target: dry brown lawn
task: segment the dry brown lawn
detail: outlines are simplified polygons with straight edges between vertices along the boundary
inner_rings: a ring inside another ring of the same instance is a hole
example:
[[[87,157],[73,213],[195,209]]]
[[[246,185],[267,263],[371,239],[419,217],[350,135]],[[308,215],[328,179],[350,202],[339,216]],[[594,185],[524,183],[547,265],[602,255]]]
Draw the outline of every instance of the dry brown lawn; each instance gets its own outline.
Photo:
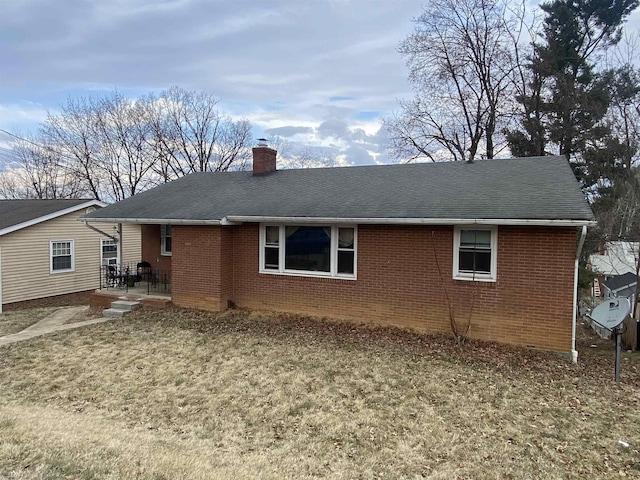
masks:
[[[16,333],[36,323],[40,320],[53,313],[61,307],[49,307],[47,308],[43,308],[19,310],[6,312],[0,314],[0,336],[10,335],[11,334]]]
[[[173,309],[164,311],[143,311],[123,319],[0,347],[0,477],[12,479],[94,479],[341,478],[640,478],[640,386],[638,354],[625,354],[622,384],[613,383],[613,353],[608,342],[595,341],[583,331],[580,363],[575,366],[554,355],[472,341],[460,349],[447,338],[424,336],[390,328],[371,329],[304,318],[233,311],[220,315]]]

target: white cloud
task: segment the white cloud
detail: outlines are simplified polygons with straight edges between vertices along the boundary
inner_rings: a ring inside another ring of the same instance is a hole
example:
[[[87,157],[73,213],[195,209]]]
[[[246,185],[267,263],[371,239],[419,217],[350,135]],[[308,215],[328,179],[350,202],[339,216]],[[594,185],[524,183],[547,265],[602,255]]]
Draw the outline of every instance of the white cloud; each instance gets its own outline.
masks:
[[[256,134],[280,129],[298,143],[326,149],[359,163],[369,158],[385,158],[379,140],[380,118],[396,108],[396,98],[411,95],[404,64],[395,47],[413,29],[411,19],[421,13],[423,0],[372,1],[368,0],[273,0],[265,3],[252,0],[120,0],[105,2],[24,0],[7,4],[0,20],[0,65],[4,66],[0,81],[0,128],[9,128],[43,120],[47,109],[54,111],[70,96],[93,94],[118,88],[123,94],[135,96],[177,85],[185,88],[209,91],[221,99],[220,108],[234,118],[247,118],[255,126]]]
[[[42,122],[47,117],[47,110],[40,105],[33,103],[24,101],[16,104],[4,104],[0,103],[0,128],[18,133],[24,130],[31,130],[35,124]]]

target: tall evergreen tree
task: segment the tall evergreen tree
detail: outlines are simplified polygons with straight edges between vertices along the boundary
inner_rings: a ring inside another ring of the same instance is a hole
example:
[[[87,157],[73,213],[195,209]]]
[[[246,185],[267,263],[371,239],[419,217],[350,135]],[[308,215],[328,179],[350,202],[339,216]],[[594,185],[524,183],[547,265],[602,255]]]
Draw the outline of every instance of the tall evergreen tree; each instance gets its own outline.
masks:
[[[620,42],[623,22],[639,4],[638,0],[555,0],[544,3],[541,7],[545,15],[541,40],[534,43],[533,55],[527,67],[530,73],[530,93],[517,99],[522,106],[523,114],[520,123],[520,128],[506,131],[507,140],[514,155],[542,155],[550,153],[565,155],[569,158],[577,155],[581,157],[588,145],[603,140],[609,133],[609,129],[602,121],[606,114],[611,100],[607,83],[607,76],[597,71],[594,57],[603,50]]]

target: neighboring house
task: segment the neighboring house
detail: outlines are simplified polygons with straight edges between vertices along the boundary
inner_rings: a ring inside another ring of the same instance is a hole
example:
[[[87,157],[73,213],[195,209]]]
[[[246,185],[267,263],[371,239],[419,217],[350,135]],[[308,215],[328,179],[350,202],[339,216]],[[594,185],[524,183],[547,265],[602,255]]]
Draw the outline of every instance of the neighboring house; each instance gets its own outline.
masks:
[[[592,296],[596,297],[600,297],[604,288],[604,282],[611,278],[629,273],[635,273],[638,262],[638,256],[640,253],[640,242],[618,241],[610,241],[601,244],[599,253],[590,255],[588,261],[588,267],[593,271],[597,273],[598,277],[593,281],[592,292]]]
[[[575,360],[575,319],[577,260],[588,225],[594,224],[593,215],[564,156],[485,160],[468,163],[408,164],[276,171],[276,152],[262,144],[254,149],[253,172],[197,173],[160,186],[87,215],[89,223],[118,222],[142,224],[142,259],[171,272],[171,294],[174,305],[219,311],[232,306],[326,316],[381,325],[395,325],[432,333],[450,331],[449,306],[461,324],[471,319],[470,337],[570,353]]]
[[[79,218],[83,215],[106,206],[101,201],[81,199],[35,200],[0,200],[0,311],[21,306],[46,304],[48,299],[81,294],[94,290],[100,286],[100,265],[122,261],[135,262],[140,258],[140,226],[130,225],[124,229],[124,249],[117,243],[118,237],[114,235],[118,225],[101,225],[103,232],[98,232],[87,227]]]
[[[635,272],[627,272],[621,275],[616,275],[610,276],[602,282],[603,290],[603,296],[605,300],[613,298],[628,298],[632,307],[631,316],[625,320],[625,328],[623,334],[623,343],[627,349],[637,350],[638,344],[638,335],[639,331],[637,323],[633,318],[637,318],[637,314],[633,309],[636,299],[636,292],[637,278]],[[612,334],[611,331],[599,325],[593,320],[587,318],[593,329],[603,338],[610,338]]]
[[[635,298],[637,279],[635,272],[628,272],[622,275],[611,276],[603,282],[603,285],[605,294],[605,298],[622,297],[631,299],[633,305],[633,299]]]

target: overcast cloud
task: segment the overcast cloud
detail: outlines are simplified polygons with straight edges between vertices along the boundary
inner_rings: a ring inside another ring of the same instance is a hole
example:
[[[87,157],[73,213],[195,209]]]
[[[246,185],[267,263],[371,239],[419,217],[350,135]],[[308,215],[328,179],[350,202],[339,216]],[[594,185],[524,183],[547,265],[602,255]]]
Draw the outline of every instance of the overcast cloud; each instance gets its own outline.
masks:
[[[337,157],[340,163],[361,164],[387,161],[379,120],[396,108],[396,98],[411,96],[404,63],[395,48],[412,29],[411,19],[421,13],[423,0],[266,0],[262,1],[146,0],[26,0],[14,1],[0,0],[0,129],[29,133],[48,111],[55,111],[67,98],[110,91],[115,88],[132,97],[178,85],[188,89],[212,91],[221,100],[220,109],[235,118],[246,118],[253,124],[255,137],[276,135],[308,148],[319,147]]]

